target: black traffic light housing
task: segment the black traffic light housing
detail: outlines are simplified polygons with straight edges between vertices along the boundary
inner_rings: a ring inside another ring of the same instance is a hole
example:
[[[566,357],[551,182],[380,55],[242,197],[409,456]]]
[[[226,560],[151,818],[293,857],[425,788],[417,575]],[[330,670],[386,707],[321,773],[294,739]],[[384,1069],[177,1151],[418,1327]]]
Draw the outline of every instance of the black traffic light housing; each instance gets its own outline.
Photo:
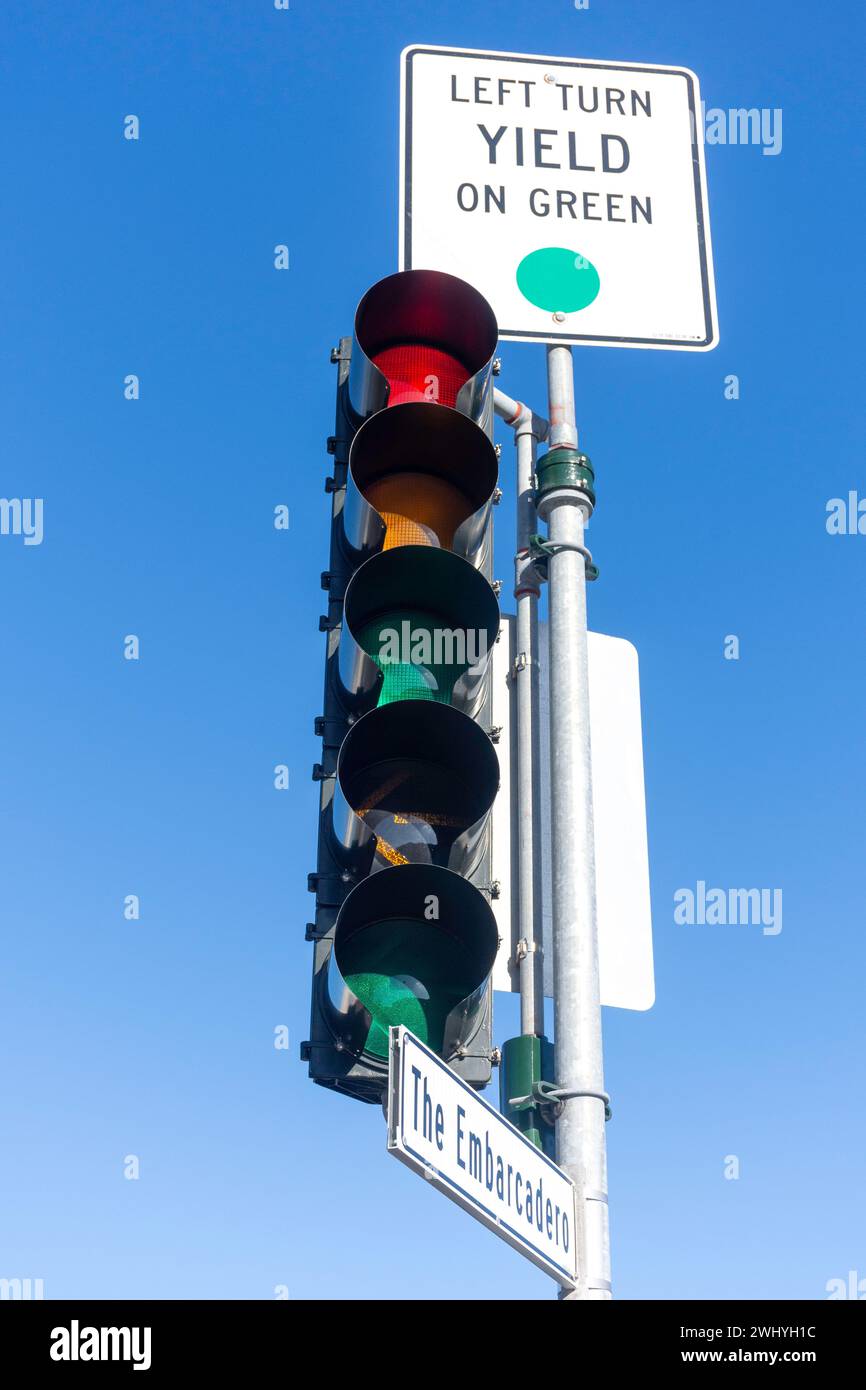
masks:
[[[491,973],[498,942],[492,908],[489,813],[498,785],[498,760],[492,743],[488,656],[499,629],[498,603],[492,588],[492,506],[497,480],[490,374],[497,334],[493,313],[473,288],[442,273],[422,271],[392,275],[367,292],[357,310],[354,339],[343,339],[332,355],[338,366],[335,436],[328,443],[334,459],[330,561],[323,579],[328,599],[324,711],[316,721],[323,754],[313,773],[321,784],[317,864],[308,884],[316,899],[315,918],[306,931],[314,946],[310,1039],[301,1048],[314,1081],[371,1103],[381,1102],[387,1081],[387,1026],[404,1022],[475,1088],[489,1083],[493,1058]]]

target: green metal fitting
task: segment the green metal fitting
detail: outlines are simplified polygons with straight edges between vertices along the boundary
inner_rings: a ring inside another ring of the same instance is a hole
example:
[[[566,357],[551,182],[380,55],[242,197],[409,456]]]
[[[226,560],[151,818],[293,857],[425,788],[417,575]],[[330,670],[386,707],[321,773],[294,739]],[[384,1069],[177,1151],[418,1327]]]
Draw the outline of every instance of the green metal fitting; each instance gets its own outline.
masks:
[[[540,501],[547,493],[560,488],[571,488],[585,493],[595,507],[595,476],[590,459],[587,455],[572,449],[561,447],[551,448],[536,464],[537,485],[536,492],[536,502]]]
[[[552,1082],[554,1078],[554,1045],[545,1037],[522,1035],[505,1042],[502,1049],[502,1060],[500,1068],[500,1107],[503,1114],[522,1134],[549,1157],[555,1158],[555,1138],[553,1126],[543,1118],[542,1111],[535,1099],[537,1084],[543,1081]]]

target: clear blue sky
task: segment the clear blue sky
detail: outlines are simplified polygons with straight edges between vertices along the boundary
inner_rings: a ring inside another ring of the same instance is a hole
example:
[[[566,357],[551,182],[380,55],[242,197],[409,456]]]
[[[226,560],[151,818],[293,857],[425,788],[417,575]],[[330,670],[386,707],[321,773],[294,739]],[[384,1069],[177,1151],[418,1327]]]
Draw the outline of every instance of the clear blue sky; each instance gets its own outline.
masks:
[[[650,1014],[605,1014],[614,1284],[619,1297],[823,1297],[827,1280],[866,1270],[863,1170],[864,537],[827,536],[826,500],[865,487],[862,400],[862,7],[852,3],[595,0],[581,13],[568,1],[293,0],[289,14],[259,3],[31,4],[5,10],[0,37],[3,197],[2,496],[45,498],[43,545],[0,536],[3,648],[0,832],[0,1277],[43,1277],[47,1296],[269,1298],[280,1283],[295,1297],[551,1297],[553,1284],[386,1154],[381,1114],[313,1087],[296,1053],[307,1034],[310,948],[303,940],[316,830],[313,718],[320,710],[324,642],[317,629],[328,528],[325,438],[332,430],[333,374],[327,357],[366,285],[396,268],[398,53],[411,41],[691,66],[708,106],[784,108],[782,154],[741,146],[707,149],[722,344],[710,355],[582,349],[576,353],[581,436],[598,469],[600,504],[590,539],[603,576],[591,593],[593,627],[632,639],[641,654],[658,1001]],[[698,882],[783,889],[784,930],[675,925],[672,894]],[[543,352],[507,346],[503,386],[542,403]],[[497,574],[509,577],[511,509],[500,508]],[[517,1031],[514,1005],[497,995],[498,1041]],[[291,505],[291,531],[273,531],[272,508]],[[273,790],[272,767],[290,765],[291,791]],[[273,270],[273,246],[291,246],[291,271]],[[141,400],[123,400],[123,377],[140,374]],[[141,922],[123,920],[123,898],[141,897]],[[127,633],[141,637],[139,663],[121,657]],[[725,634],[741,637],[740,661],[723,660]],[[127,113],[142,120],[137,144],[121,137]],[[140,1180],[123,1180],[124,1155],[140,1156]],[[724,400],[726,374],[740,376],[741,399]],[[274,1051],[276,1025],[290,1027],[291,1050]],[[727,1154],[740,1157],[740,1180],[723,1179]],[[503,432],[505,491],[513,480],[510,443]]]

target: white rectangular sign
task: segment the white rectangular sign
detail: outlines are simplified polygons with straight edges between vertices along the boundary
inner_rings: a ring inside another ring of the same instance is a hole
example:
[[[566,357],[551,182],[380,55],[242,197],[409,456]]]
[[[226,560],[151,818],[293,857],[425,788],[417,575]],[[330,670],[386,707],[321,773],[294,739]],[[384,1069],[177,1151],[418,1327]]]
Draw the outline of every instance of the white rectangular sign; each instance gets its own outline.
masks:
[[[400,268],[444,270],[469,282],[490,301],[504,339],[645,348],[709,350],[718,340],[698,79],[688,68],[584,60],[415,45],[402,54],[400,241]]]
[[[588,651],[600,987],[602,1004],[636,1010],[649,1010],[655,997],[638,658],[636,648],[626,640],[589,632]],[[518,808],[513,805],[516,719],[511,718],[514,686],[508,675],[517,654],[513,649],[515,620],[505,615],[502,635],[493,652],[493,722],[502,729],[497,748],[501,768],[500,789],[493,810],[493,878],[501,883],[501,896],[492,902],[502,940],[493,975],[494,988],[508,993],[520,989],[515,954],[519,934],[516,910],[516,856],[512,842],[512,827],[517,825]],[[540,623],[541,704],[540,717],[542,785],[550,786],[547,627]],[[543,930],[548,947],[552,937],[549,803],[542,802]],[[553,952],[544,952],[544,989],[549,998],[553,992]]]
[[[390,1028],[388,1128],[388,1150],[567,1288],[577,1282],[577,1240],[575,1190],[571,1180],[550,1160],[403,1026]]]

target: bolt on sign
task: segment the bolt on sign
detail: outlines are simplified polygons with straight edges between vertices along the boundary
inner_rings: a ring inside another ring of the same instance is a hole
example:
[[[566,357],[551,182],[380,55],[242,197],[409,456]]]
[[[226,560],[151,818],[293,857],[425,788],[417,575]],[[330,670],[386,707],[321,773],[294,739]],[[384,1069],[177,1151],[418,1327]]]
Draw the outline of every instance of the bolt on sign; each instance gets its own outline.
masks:
[[[718,337],[698,80],[689,69],[415,45],[402,54],[400,238],[400,268],[444,270],[473,284],[493,306],[504,339],[645,348],[711,350]]]

